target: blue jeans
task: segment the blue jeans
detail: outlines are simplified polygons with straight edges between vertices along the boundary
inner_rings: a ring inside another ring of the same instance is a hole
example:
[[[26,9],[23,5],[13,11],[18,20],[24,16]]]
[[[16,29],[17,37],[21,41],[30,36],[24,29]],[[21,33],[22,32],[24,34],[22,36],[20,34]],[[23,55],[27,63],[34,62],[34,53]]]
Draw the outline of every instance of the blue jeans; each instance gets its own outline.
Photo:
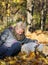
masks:
[[[3,45],[1,46],[0,47],[0,58],[3,58],[5,53],[6,53],[7,49],[7,47]]]
[[[21,47],[20,43],[16,42],[18,43],[14,43],[11,47],[7,47],[3,45],[0,47],[0,58],[2,58],[6,56],[12,56],[16,55],[20,52],[21,48]]]
[[[18,43],[14,43],[11,47],[10,46],[5,54],[7,56],[17,55],[21,50],[21,47],[20,43],[16,42]]]

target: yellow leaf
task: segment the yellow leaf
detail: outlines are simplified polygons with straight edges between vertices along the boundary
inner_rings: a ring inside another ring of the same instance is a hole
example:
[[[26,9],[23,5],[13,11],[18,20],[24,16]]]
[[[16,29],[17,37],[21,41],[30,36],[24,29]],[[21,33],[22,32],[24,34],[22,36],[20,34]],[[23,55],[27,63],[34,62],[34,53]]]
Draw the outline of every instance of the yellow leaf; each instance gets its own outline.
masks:
[[[7,64],[3,61],[0,62],[2,64],[0,65],[5,65]]]
[[[10,10],[8,8],[7,13],[10,13]]]
[[[15,64],[16,63],[15,59],[13,62],[13,60],[8,63],[10,64]]]
[[[5,6],[5,2],[2,2],[2,5]]]
[[[8,4],[8,7],[10,7],[10,4]]]
[[[19,1],[21,0],[17,0],[17,3],[21,2]]]

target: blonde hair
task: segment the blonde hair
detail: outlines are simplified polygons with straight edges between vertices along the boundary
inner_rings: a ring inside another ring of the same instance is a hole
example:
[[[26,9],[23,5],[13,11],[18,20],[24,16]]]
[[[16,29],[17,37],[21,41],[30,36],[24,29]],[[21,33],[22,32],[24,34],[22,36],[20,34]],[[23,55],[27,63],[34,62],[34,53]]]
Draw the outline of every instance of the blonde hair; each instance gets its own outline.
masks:
[[[21,21],[17,23],[16,24],[15,28],[21,29],[20,28],[24,30],[24,32],[26,28],[26,24],[24,22]]]

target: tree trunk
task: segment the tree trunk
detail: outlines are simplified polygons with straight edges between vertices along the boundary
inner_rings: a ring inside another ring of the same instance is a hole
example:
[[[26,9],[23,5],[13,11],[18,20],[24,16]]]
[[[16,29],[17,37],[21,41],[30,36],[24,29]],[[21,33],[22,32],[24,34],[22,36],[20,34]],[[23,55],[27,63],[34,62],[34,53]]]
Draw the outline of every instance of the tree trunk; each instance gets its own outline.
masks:
[[[46,18],[46,2],[45,1],[43,5],[43,2],[42,5],[41,16],[41,30],[44,31],[45,30],[45,26]]]
[[[32,0],[27,0],[27,17],[28,29],[30,32],[33,32],[33,19],[34,7],[34,1]]]
[[[32,0],[27,0],[27,8],[29,11],[28,10],[27,13],[27,23],[30,24],[31,24],[32,16],[30,12],[28,12],[33,10],[32,9]]]

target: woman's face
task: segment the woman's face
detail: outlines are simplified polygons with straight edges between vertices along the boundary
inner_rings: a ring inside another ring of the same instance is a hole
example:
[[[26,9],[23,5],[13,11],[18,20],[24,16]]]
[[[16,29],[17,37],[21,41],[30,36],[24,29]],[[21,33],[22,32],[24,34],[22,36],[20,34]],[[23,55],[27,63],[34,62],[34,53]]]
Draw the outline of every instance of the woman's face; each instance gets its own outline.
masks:
[[[16,39],[19,40],[23,40],[25,36],[24,31],[22,28],[15,28]]]
[[[20,35],[21,34],[25,31],[22,29],[16,29],[15,32]]]

